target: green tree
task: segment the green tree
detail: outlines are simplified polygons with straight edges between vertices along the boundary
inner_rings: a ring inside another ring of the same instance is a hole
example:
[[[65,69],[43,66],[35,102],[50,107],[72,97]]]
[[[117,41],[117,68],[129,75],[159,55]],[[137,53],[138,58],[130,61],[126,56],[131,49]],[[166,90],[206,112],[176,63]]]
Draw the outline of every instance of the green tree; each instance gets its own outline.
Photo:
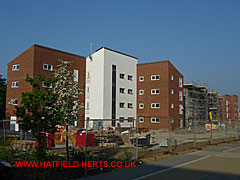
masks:
[[[24,131],[28,131],[31,130],[33,136],[37,138],[39,144],[37,150],[37,157],[40,161],[40,159],[44,159],[46,154],[45,147],[45,141],[44,137],[40,132],[47,132],[53,134],[57,131],[56,125],[58,125],[63,117],[63,115],[60,110],[61,107],[56,105],[58,98],[58,94],[53,91],[52,84],[57,81],[56,78],[50,78],[46,81],[43,75],[39,75],[36,79],[31,78],[27,75],[26,81],[30,83],[33,88],[33,92],[22,92],[22,96],[21,105],[18,107],[16,107],[16,116],[21,118],[22,120],[19,121]],[[45,88],[41,88],[39,84],[42,84],[43,82],[46,86]]]
[[[0,75],[0,120],[3,120],[5,117],[6,99],[6,79],[1,76],[3,75]]]

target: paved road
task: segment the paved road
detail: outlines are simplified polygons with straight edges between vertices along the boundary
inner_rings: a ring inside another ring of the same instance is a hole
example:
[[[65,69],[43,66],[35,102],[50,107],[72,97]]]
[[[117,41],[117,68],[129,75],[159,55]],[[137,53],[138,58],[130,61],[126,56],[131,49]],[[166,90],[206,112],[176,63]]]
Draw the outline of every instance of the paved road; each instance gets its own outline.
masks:
[[[90,180],[96,179],[111,180],[118,180],[122,179],[127,180],[133,179],[135,180],[146,179],[153,180],[157,179],[178,180],[220,180],[235,180],[240,179],[240,143],[236,144],[231,144],[210,149],[202,151],[199,151],[171,158],[158,161],[148,164],[140,165],[135,168],[125,168],[115,169],[113,172],[105,173],[95,176],[84,178]]]

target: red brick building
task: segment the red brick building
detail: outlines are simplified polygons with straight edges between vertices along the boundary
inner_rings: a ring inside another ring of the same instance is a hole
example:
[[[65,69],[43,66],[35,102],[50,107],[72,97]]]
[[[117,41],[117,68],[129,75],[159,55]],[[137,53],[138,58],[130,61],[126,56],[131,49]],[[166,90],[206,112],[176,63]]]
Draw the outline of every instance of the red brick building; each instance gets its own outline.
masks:
[[[6,106],[6,118],[12,120],[16,120],[16,118],[14,114],[15,106],[20,105],[21,99],[21,93],[27,91],[32,92],[33,90],[30,84],[25,81],[27,73],[31,77],[36,78],[40,74],[44,75],[46,79],[53,76],[54,69],[56,68],[58,63],[57,60],[59,59],[73,62],[72,63],[68,70],[74,71],[75,76],[74,80],[77,81],[81,89],[85,89],[85,80],[86,62],[85,57],[65,52],[50,48],[34,44],[28,49],[14,59],[8,63],[7,85]],[[85,102],[85,94],[79,95],[78,99],[83,103]],[[81,109],[79,112],[80,119],[84,119],[84,109]],[[14,124],[14,121],[12,121],[11,124],[13,129],[18,130],[18,125]],[[82,123],[77,125],[81,128]]]
[[[233,123],[231,124],[236,124],[238,119],[238,96],[236,95],[229,95],[225,94],[227,95],[222,95],[220,98],[220,112],[222,121],[228,121]]]
[[[184,126],[183,97],[183,75],[168,61],[160,61],[162,62],[157,62],[141,64],[138,64],[137,69],[137,94],[137,116],[139,120],[139,128],[158,129],[169,129],[170,120],[172,123],[172,129],[181,128]]]

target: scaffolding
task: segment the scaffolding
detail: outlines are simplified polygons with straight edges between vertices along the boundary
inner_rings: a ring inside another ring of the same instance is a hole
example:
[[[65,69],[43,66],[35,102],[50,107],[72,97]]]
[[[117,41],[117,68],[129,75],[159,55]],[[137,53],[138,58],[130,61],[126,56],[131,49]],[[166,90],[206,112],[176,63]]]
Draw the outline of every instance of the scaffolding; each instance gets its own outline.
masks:
[[[221,118],[220,109],[220,96],[218,92],[214,91],[209,91],[208,94],[208,108],[211,113],[212,111],[212,115],[213,121],[218,122],[220,122]]]
[[[184,84],[185,107],[185,125],[186,127],[193,126],[194,119],[195,121],[196,119],[198,126],[204,126],[208,121],[208,89],[206,85],[207,84],[198,84],[193,83],[189,84]]]
[[[196,120],[198,125],[199,126],[205,126],[205,124],[209,122],[209,120],[208,115],[210,111],[212,114],[213,122],[217,124],[221,121],[220,100],[220,95],[217,91],[211,90],[209,90],[206,84],[202,83],[187,83],[189,84],[184,84],[185,107],[185,127],[192,126],[195,119]]]

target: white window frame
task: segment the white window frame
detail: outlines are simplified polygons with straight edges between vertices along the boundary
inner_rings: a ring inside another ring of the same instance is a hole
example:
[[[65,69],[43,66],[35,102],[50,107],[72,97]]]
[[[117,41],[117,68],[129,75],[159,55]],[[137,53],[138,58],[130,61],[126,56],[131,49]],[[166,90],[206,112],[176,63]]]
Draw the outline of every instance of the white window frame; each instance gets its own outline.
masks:
[[[144,121],[144,117],[139,117],[139,123],[143,123]]]
[[[73,73],[74,81],[74,82],[78,82],[78,70],[76,69],[74,69],[74,75]]]
[[[175,104],[171,103],[171,109],[174,109],[174,105]]]
[[[20,69],[20,65],[18,64],[16,64],[12,66],[12,71],[18,71]]]
[[[151,79],[152,81],[156,80],[160,80],[160,75],[151,75]],[[157,77],[158,77],[158,78],[157,79]]]
[[[139,90],[139,95],[144,95],[144,90]]]
[[[174,80],[174,75],[171,75],[170,79],[173,80]]]
[[[19,99],[11,99],[11,101],[7,104],[14,105],[18,105],[18,100]],[[17,100],[17,103],[14,102],[16,102]]]
[[[139,82],[143,82],[144,80],[144,76],[140,76],[139,78]]]
[[[160,118],[154,117],[151,118],[151,123],[160,123]],[[157,122],[157,120],[158,120],[158,121]]]
[[[43,81],[42,83],[42,87],[47,87]]]
[[[181,104],[179,104],[179,114],[183,114],[183,105]]]
[[[14,125],[14,131],[19,131],[19,124],[17,122],[17,117],[15,116],[11,116],[10,119],[10,126],[11,124]]]
[[[151,89],[151,94],[160,94],[160,89]],[[159,91],[158,93],[156,92]]]
[[[53,65],[50,64],[43,64],[43,67],[44,70],[53,71]],[[47,67],[46,69],[44,66],[46,65]],[[52,68],[49,69],[50,66]]]
[[[19,86],[19,81],[14,81],[13,83],[12,81],[11,88],[18,88]]]
[[[154,109],[159,109],[160,107],[160,103],[151,103],[151,108]],[[159,107],[156,106],[159,105]]]
[[[174,93],[174,88],[173,90],[172,88],[170,93],[173,95]]]
[[[140,103],[139,105],[139,109],[144,109],[144,103]]]
[[[179,79],[179,87],[183,87],[183,80],[180,76]]]
[[[179,128],[183,128],[183,119],[181,118],[179,118]]]
[[[183,95],[182,91],[179,91],[179,101],[183,101]]]

